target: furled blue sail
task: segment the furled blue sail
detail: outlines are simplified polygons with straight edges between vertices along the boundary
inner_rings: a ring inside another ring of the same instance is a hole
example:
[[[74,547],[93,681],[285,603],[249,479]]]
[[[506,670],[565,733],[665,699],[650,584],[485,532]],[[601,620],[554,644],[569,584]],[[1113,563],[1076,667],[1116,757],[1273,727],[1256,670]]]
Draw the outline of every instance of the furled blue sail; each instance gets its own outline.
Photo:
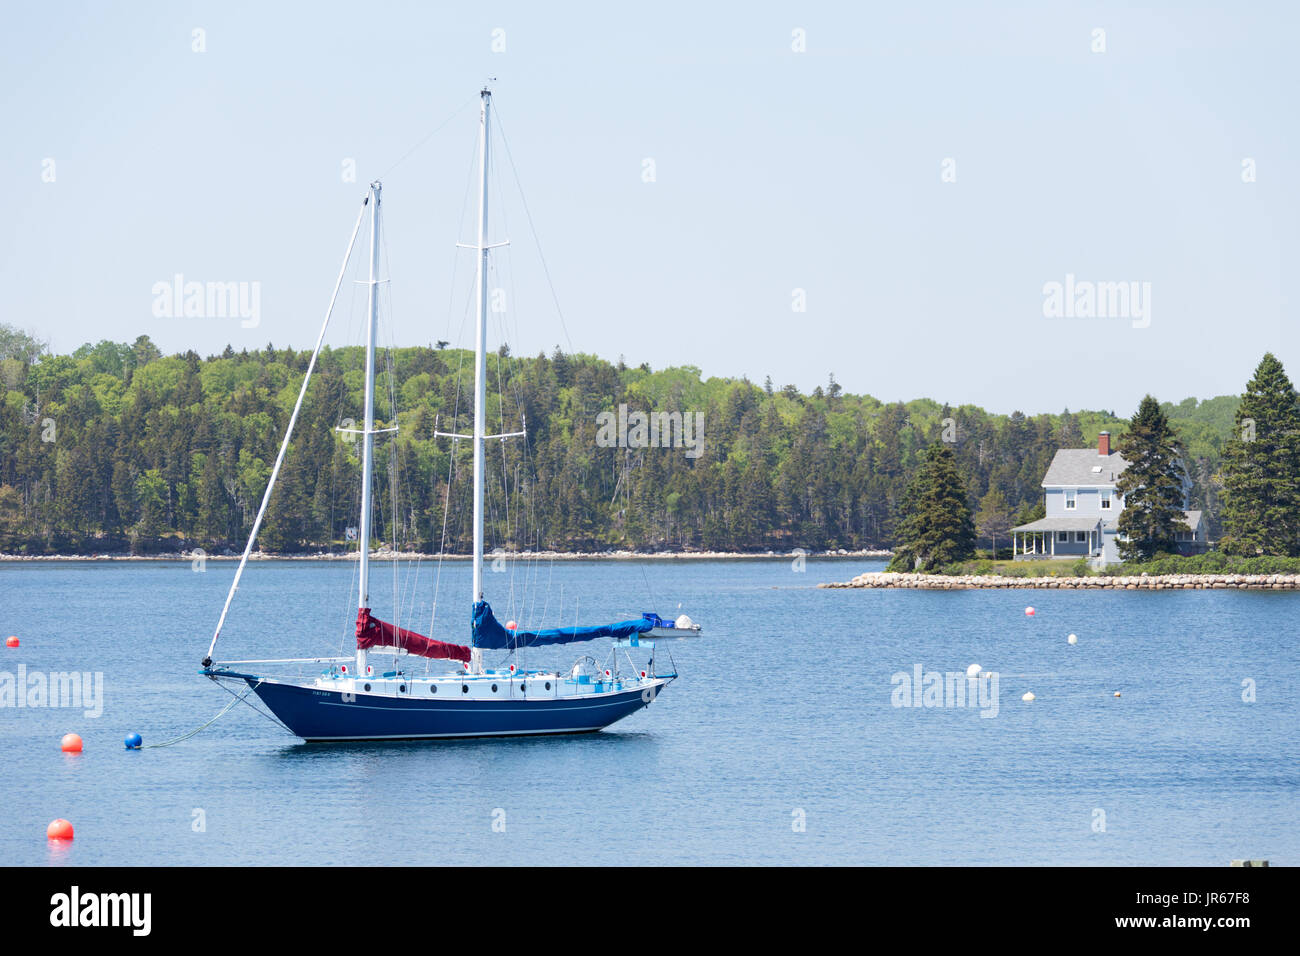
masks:
[[[521,630],[508,630],[495,617],[489,604],[485,600],[474,604],[472,642],[475,647],[487,649],[512,649],[573,643],[605,637],[624,638],[650,630],[655,625],[647,619],[628,620],[604,625],[574,626],[533,631]]]

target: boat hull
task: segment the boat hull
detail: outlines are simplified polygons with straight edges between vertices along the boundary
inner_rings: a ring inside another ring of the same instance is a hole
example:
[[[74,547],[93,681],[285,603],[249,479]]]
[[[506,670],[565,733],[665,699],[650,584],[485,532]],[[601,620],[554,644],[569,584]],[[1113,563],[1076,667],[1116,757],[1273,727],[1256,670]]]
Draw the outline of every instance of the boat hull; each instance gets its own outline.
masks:
[[[598,731],[649,705],[670,679],[665,679],[627,690],[581,696],[519,700],[436,700],[347,693],[313,686],[262,679],[246,675],[238,675],[248,682],[260,699],[291,732],[309,742],[462,738],[586,733]]]

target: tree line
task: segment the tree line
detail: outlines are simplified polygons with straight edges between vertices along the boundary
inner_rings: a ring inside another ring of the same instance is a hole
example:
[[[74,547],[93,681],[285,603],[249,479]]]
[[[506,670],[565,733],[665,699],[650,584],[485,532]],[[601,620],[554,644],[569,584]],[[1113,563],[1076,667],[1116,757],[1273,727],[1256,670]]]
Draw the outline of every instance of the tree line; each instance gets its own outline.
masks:
[[[691,365],[657,370],[560,350],[523,358],[504,349],[489,358],[489,431],[528,430],[526,439],[489,443],[487,538],[489,549],[773,551],[890,548],[900,545],[911,513],[911,482],[936,445],[947,451],[959,476],[962,500],[985,512],[975,540],[997,544],[1004,525],[1032,518],[1042,506],[1041,479],[1057,447],[1084,447],[1103,429],[1121,433],[1126,424],[1111,411],[994,414],[972,405],[952,406],[925,399],[893,403],[845,392],[833,377],[810,393],[741,378],[705,378]],[[164,356],[145,335],[131,343],[89,342],[68,355],[53,355],[36,337],[0,324],[0,550],[9,553],[152,553],[199,547],[214,553],[242,547],[257,511],[310,355],[287,347]],[[375,525],[377,538],[402,549],[465,553],[471,542],[470,444],[439,438],[434,432],[466,432],[472,419],[472,354],[438,345],[393,349],[380,357],[376,390],[378,427],[399,429],[376,438]],[[322,352],[258,542],[265,550],[284,553],[348,549],[360,497],[359,447],[353,432],[362,409],[363,349],[339,348]],[[1218,520],[1220,456],[1231,437],[1236,397],[1160,407],[1182,430],[1198,506]],[[703,451],[604,440],[600,424],[620,409],[697,416]]]

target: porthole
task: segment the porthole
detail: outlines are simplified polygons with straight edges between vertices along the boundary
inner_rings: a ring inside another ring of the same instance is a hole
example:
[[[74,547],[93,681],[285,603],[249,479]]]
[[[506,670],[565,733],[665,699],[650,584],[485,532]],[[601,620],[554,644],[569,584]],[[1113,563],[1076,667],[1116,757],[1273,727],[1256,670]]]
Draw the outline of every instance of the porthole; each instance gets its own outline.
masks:
[[[369,692],[371,689],[371,684],[367,683],[363,685],[364,692],[365,691]]]
[[[406,692],[406,685],[402,684],[403,685],[399,685],[399,693],[403,693]]]
[[[526,693],[526,684],[522,683],[521,682],[520,688],[520,692],[522,693]]]
[[[492,692],[497,692],[498,688],[497,684],[493,683],[491,687]]]
[[[469,692],[469,688],[467,684],[463,684],[462,687],[462,691],[463,693],[467,693]]]
[[[438,689],[436,684],[434,684],[430,686],[430,690],[431,694],[436,694]]]
[[[545,683],[545,689],[549,691],[551,689],[551,685],[549,681]]]

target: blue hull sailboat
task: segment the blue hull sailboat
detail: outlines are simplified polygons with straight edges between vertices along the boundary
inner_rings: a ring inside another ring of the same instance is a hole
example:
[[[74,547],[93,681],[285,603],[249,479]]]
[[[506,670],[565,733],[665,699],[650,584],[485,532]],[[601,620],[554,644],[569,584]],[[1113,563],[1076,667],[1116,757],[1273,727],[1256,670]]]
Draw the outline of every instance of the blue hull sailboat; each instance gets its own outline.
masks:
[[[677,675],[674,663],[664,674],[656,671],[655,643],[698,636],[702,630],[685,616],[668,622],[651,613],[616,623],[531,630],[496,619],[483,590],[485,442],[526,436],[526,430],[489,436],[485,427],[488,256],[487,217],[491,92],[481,92],[479,158],[480,193],[476,250],[478,318],[476,336],[473,434],[437,433],[439,437],[473,441],[473,553],[469,645],[438,641],[372,616],[370,603],[371,495],[374,435],[393,430],[375,428],[374,408],[381,183],[372,183],[355,226],[331,301],[258,512],[202,666],[204,676],[244,683],[291,733],[308,741],[398,740],[586,733],[600,730],[649,705]],[[214,662],[213,655],[272,495],[367,208],[370,215],[370,253],[363,427],[353,432],[360,437],[362,474],[359,540],[359,582],[355,656]],[[604,664],[586,655],[566,671],[524,670],[514,662],[522,650],[604,639],[614,642]],[[403,668],[411,658],[446,661],[450,671],[439,675],[409,673]],[[274,665],[319,665],[325,668],[313,676],[274,676]],[[505,651],[511,661],[507,667],[484,668],[483,651]],[[377,672],[371,655],[392,656],[392,665]],[[630,650],[648,652],[648,663],[633,664]],[[619,667],[621,649],[630,668]]]

